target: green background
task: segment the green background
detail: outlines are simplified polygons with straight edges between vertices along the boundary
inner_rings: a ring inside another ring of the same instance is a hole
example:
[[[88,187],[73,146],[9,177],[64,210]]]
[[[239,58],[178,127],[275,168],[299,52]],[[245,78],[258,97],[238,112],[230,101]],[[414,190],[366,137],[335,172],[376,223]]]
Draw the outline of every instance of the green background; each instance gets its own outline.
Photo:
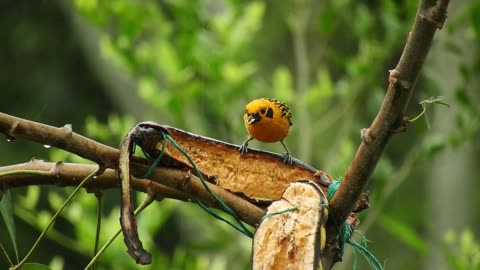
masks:
[[[292,110],[294,126],[286,142],[294,156],[338,178],[344,174],[360,142],[359,130],[369,126],[380,108],[388,82],[388,71],[395,67],[412,26],[418,3],[414,1],[349,1],[287,1],[183,0],[175,1],[121,0],[31,1],[0,1],[0,112],[55,126],[72,124],[74,131],[115,147],[119,145],[125,133],[139,121],[151,120],[239,145],[246,137],[242,119],[245,104],[257,97],[272,97],[286,102]],[[371,208],[360,215],[361,223],[359,230],[371,241],[367,247],[389,269],[480,269],[479,225],[480,203],[476,193],[480,188],[479,103],[478,90],[480,66],[480,4],[476,0],[452,1],[445,27],[438,32],[411,99],[406,115],[413,118],[423,109],[418,103],[432,96],[445,96],[450,107],[434,105],[428,107],[427,115],[408,126],[408,130],[393,137],[368,185]],[[108,249],[99,262],[98,269],[250,269],[251,240],[209,216],[193,204],[166,200],[150,206],[139,219],[140,236],[147,249],[153,252],[153,266],[135,266],[120,238]],[[49,265],[54,269],[83,269],[91,258],[95,232],[96,198],[83,191],[63,213],[30,261]],[[20,257],[25,254],[46,223],[72,189],[49,186],[14,189],[12,199]],[[20,139],[13,142],[0,141],[0,166],[29,161],[32,157],[50,161],[86,162],[76,156]],[[109,190],[104,193],[105,204],[101,241],[108,239],[119,226],[119,190]],[[0,221],[0,240],[14,259],[14,252],[4,223]],[[353,269],[355,257],[347,246],[344,262],[336,265],[333,269]],[[251,142],[249,146],[283,153],[282,145]],[[358,269],[368,269],[368,264],[357,254]],[[0,269],[8,267],[2,256]]]

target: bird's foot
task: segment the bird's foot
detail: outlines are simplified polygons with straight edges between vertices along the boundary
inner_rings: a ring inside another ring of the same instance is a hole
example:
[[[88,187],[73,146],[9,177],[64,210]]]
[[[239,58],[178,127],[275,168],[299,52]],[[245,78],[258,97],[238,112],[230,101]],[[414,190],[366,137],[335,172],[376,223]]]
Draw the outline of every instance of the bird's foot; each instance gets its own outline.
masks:
[[[286,152],[284,155],[283,162],[288,165],[291,165],[293,162],[290,152]]]
[[[239,149],[240,155],[243,155],[247,153],[248,151],[248,145],[245,141],[245,143],[243,143]]]

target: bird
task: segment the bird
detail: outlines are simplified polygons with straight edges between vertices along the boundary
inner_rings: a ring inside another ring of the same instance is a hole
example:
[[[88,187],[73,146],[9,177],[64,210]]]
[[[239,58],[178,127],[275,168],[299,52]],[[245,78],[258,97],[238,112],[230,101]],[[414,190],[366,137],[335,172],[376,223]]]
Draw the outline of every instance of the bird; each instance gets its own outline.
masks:
[[[261,142],[272,143],[280,141],[286,151],[283,161],[286,165],[292,163],[291,153],[284,141],[291,129],[292,124],[292,115],[288,106],[284,103],[278,100],[270,98],[260,98],[252,101],[246,105],[245,112],[243,117],[245,126],[248,133],[248,138],[242,144],[239,150],[241,155],[248,153],[248,142],[255,139]]]

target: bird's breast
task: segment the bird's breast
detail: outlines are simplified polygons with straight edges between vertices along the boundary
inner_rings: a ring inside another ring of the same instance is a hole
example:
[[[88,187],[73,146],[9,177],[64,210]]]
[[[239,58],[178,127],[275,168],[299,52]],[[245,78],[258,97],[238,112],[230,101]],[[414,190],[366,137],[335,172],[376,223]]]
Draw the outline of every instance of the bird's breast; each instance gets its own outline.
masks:
[[[246,124],[246,128],[247,128],[251,136],[257,140],[263,142],[276,142],[281,140],[285,138],[289,134],[290,130],[290,126],[287,121],[280,121],[281,119],[277,121],[271,121],[273,120],[263,118],[262,120],[256,123],[252,124]]]

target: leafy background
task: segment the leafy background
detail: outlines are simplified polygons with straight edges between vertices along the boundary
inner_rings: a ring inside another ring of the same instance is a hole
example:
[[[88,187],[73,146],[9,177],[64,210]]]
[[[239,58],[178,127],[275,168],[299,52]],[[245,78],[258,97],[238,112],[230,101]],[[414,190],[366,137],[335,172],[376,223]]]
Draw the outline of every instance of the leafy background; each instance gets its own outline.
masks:
[[[242,120],[244,105],[251,99],[266,96],[283,100],[291,107],[294,117],[294,127],[286,142],[295,156],[336,177],[342,177],[359,143],[359,130],[369,125],[379,110],[388,82],[388,71],[396,65],[411,27],[418,3],[411,1],[380,0],[374,1],[315,1],[311,0],[279,1],[193,0],[164,1],[112,0],[29,1],[21,0],[0,2],[0,106],[2,112],[56,126],[72,123],[74,130],[112,146],[118,146],[125,133],[137,122],[150,120],[238,144],[246,138]],[[359,228],[370,241],[368,247],[388,269],[480,269],[479,227],[474,225],[480,221],[479,181],[479,98],[474,91],[478,90],[480,65],[480,5],[477,0],[451,1],[446,27],[438,32],[407,112],[413,119],[421,110],[419,102],[432,96],[444,96],[451,107],[429,106],[427,113],[428,123],[421,119],[410,125],[407,132],[394,136],[368,186],[372,208],[361,215],[362,224]],[[251,243],[249,239],[209,216],[192,204],[164,200],[149,207],[139,219],[141,239],[154,256],[152,267],[139,267],[127,256],[121,239],[108,249],[99,262],[98,269],[249,269]],[[83,269],[92,255],[95,230],[96,200],[94,195],[82,192],[67,208],[30,260],[57,269]],[[16,189],[11,192],[18,251],[22,257],[72,189],[49,186]],[[0,145],[0,166],[29,161],[33,157],[44,160],[85,162],[76,156],[22,140],[9,143],[4,140]],[[116,189],[104,192],[105,203],[101,241],[108,239],[118,227],[119,193]],[[15,254],[5,223],[0,222],[0,240],[13,259]],[[352,269],[355,258],[348,247],[343,262],[333,269]],[[282,152],[282,145],[254,143],[250,146]],[[357,255],[358,269],[367,269],[368,265]],[[8,263],[2,258],[0,268],[5,269]]]

